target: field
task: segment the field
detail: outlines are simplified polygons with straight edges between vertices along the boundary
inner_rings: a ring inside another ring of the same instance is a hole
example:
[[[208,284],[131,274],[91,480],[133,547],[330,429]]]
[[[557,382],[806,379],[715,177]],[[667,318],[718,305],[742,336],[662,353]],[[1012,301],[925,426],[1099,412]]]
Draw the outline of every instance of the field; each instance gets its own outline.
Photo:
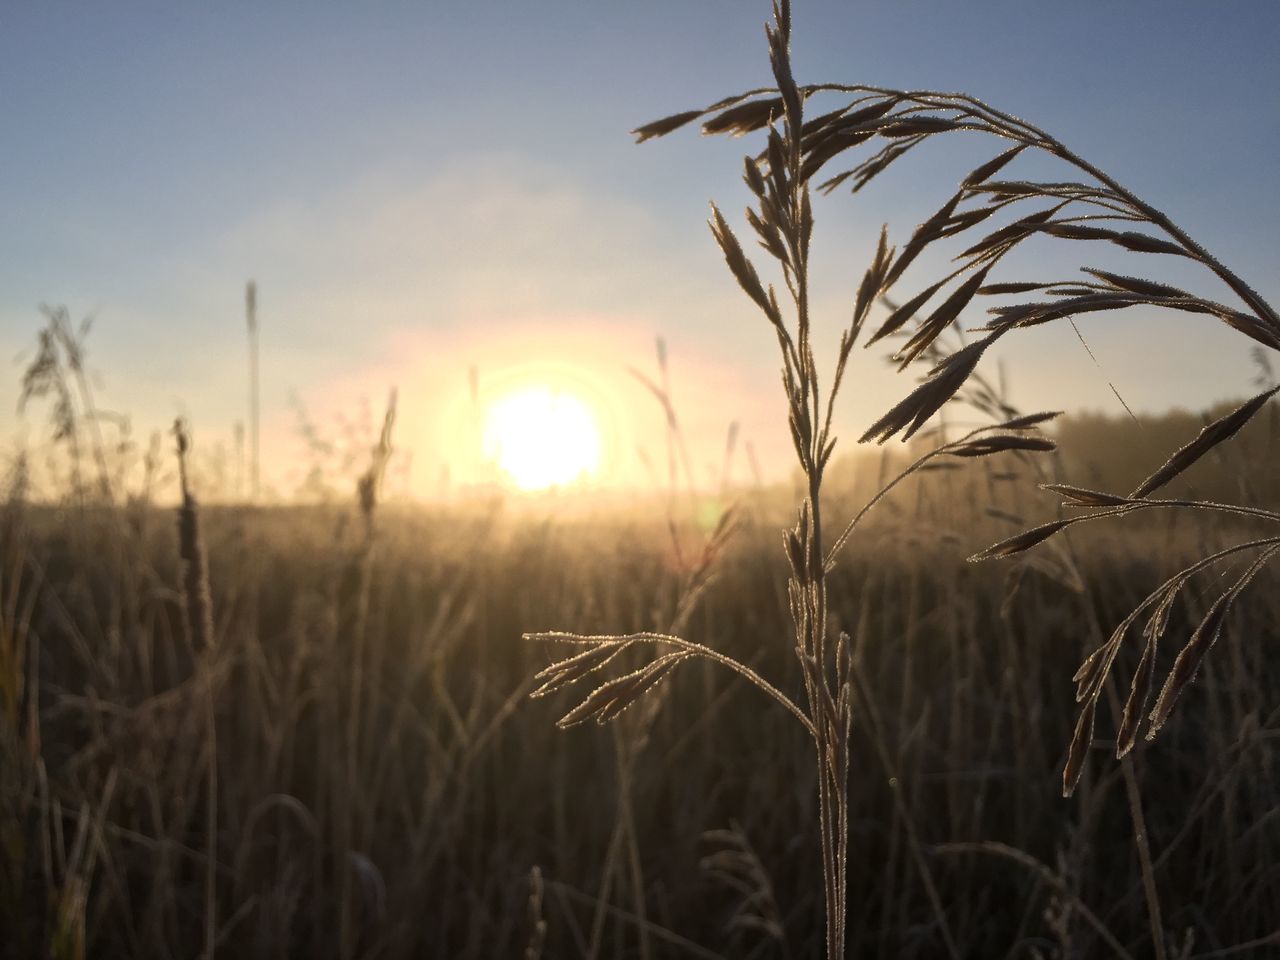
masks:
[[[569,4],[464,17],[461,9],[176,14],[171,24],[137,10],[82,24],[20,13],[15,117],[34,145],[0,193],[40,228],[13,233],[1,320],[39,284],[67,284],[74,306],[45,306],[21,342],[0,485],[0,958],[616,959],[825,957],[1180,960],[1280,956],[1280,653],[1280,534],[1280,313],[1268,300],[1273,137],[1246,97],[1272,87],[1262,5],[1225,26],[1172,4],[1156,35],[1141,12],[1022,11],[996,24],[956,7],[891,29],[813,0],[795,65],[790,0],[772,0],[755,78],[714,102],[703,89],[744,75],[737,25],[716,10],[611,9],[601,22]],[[632,129],[634,162],[599,132],[657,90],[691,100]],[[730,189],[678,140],[692,131],[742,140]],[[689,195],[711,182],[711,262],[675,238]],[[858,49],[900,86],[814,82]],[[692,352],[678,379],[659,332],[655,368],[638,359],[640,329],[672,330]],[[116,339],[89,341],[95,296],[122,312]],[[273,282],[247,282],[230,331],[226,279],[252,265]],[[1066,141],[1017,112],[1056,102]],[[1008,104],[953,91],[955,76],[987,82]],[[125,386],[108,396],[96,365],[100,344]],[[45,83],[52,52],[77,67]],[[1135,168],[1151,176],[1151,194],[1124,185]],[[366,398],[390,387],[381,419]]]
[[[212,592],[213,645],[194,652],[185,637],[176,515],[166,508],[36,507],[11,498],[3,517],[5,652],[29,685],[20,713],[6,692],[1,903],[5,956],[191,956],[209,942],[224,956],[399,957],[684,957],[807,957],[821,950],[822,926],[812,749],[794,720],[740,678],[712,663],[689,663],[614,726],[555,729],[573,697],[527,698],[552,652],[520,638],[527,629],[642,630],[669,626],[687,577],[674,554],[668,509],[688,556],[705,534],[658,498],[567,515],[500,501],[430,509],[383,506],[368,533],[354,500],[349,508],[206,508],[199,514]],[[890,501],[831,577],[832,616],[851,626],[864,693],[855,710],[850,791],[849,942],[853,956],[1150,957],[1152,896],[1173,956],[1260,956],[1274,940],[1280,834],[1274,829],[1276,708],[1275,592],[1250,593],[1163,736],[1120,764],[1108,752],[1114,719],[1106,708],[1081,787],[1070,801],[1060,797],[1060,774],[1075,715],[1070,675],[1081,658],[1160,578],[1233,535],[1194,518],[1114,524],[1019,560],[973,565],[963,558],[1009,529],[974,506],[975,494],[1008,488],[1009,506],[1031,517],[1054,502],[982,466],[924,477]],[[795,696],[801,681],[787,638],[782,490],[741,491],[734,534],[712,562],[714,577],[686,618],[684,635],[735,656]],[[1194,592],[1175,612],[1170,633],[1187,633],[1206,602]],[[1149,851],[1154,889],[1145,891],[1135,833]],[[833,511],[857,499],[850,488],[832,488]]]

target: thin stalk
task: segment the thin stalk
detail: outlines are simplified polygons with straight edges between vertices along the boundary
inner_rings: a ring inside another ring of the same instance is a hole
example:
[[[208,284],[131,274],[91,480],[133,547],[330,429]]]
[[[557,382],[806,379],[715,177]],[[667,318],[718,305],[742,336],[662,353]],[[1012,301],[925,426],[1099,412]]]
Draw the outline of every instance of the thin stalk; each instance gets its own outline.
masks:
[[[260,493],[260,419],[259,334],[257,318],[256,284],[251,279],[246,286],[246,318],[249,346],[249,383],[250,395],[249,399],[250,459],[250,500],[257,503]]]

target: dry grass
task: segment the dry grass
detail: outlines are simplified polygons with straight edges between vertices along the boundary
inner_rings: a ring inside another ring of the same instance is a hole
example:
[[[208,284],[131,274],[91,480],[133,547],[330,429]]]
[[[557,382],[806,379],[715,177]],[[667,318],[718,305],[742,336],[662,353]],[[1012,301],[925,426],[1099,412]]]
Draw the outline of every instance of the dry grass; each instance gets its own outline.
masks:
[[[690,660],[671,675],[628,784],[646,919],[636,914],[628,867],[606,895],[601,883],[620,804],[614,743],[593,728],[557,731],[551,721],[571,705],[523,699],[543,658],[516,639],[520,623],[553,621],[585,631],[610,623],[638,630],[680,589],[663,521],[623,518],[583,526],[492,520],[483,514],[398,515],[381,525],[368,579],[370,614],[359,671],[347,637],[358,599],[348,568],[362,537],[335,540],[337,512],[203,509],[219,658],[207,689],[184,662],[176,524],[158,516],[147,538],[124,543],[120,569],[84,562],[120,534],[109,518],[27,507],[17,517],[28,569],[43,571],[25,644],[40,660],[29,669],[40,739],[6,737],[4,823],[28,854],[6,860],[5,928],[24,931],[18,956],[37,954],[57,922],[45,903],[83,904],[86,955],[178,956],[203,943],[210,920],[223,956],[483,957],[520,954],[531,942],[529,868],[542,867],[543,957],[586,955],[597,919],[602,956],[639,955],[642,928],[652,957],[784,955],[775,936],[734,922],[747,896],[699,870],[699,836],[737,822],[770,883],[790,954],[809,957],[822,950],[820,863],[808,824],[816,822],[816,774],[799,725],[718,664]],[[1118,617],[1139,600],[1155,556],[1174,566],[1220,536],[1188,522],[1093,530],[1080,572],[1089,594],[1030,565],[1015,582],[994,565],[965,566],[965,542],[994,536],[1000,523],[964,508],[998,471],[980,462],[882,500],[828,579],[833,613],[847,622],[869,708],[850,736],[861,773],[850,792],[849,952],[890,957],[945,953],[938,907],[963,955],[1107,953],[1082,904],[1136,957],[1151,949],[1146,906],[1120,771],[1086,769],[1075,803],[1063,804],[1052,785],[1071,726],[1070,664],[1090,641],[1079,624]],[[1270,649],[1228,637],[1203,667],[1195,702],[1171,716],[1160,749],[1134,752],[1166,931],[1194,930],[1198,952],[1268,936],[1275,903],[1275,772],[1265,758],[1280,725],[1269,691],[1280,678]],[[804,696],[801,666],[778,639],[790,626],[775,530],[784,501],[746,502],[740,528],[688,625],[708,647],[749,666],[786,694]],[[1051,883],[1004,858],[939,850],[938,845],[998,842],[1047,866]],[[1268,594],[1242,598],[1240,633],[1262,633],[1280,612]],[[216,822],[210,830],[204,690],[212,691],[216,732]],[[1195,625],[1208,599],[1188,593],[1172,608],[1170,630]],[[81,821],[103,832],[91,863],[71,857]],[[646,664],[634,646],[617,655],[619,675]],[[212,911],[206,901],[209,863],[216,867]],[[1052,505],[1024,503],[1027,518]]]
[[[760,271],[717,207],[710,224],[730,270],[776,338],[802,494],[746,490],[709,530],[690,521],[699,510],[661,346],[652,390],[667,421],[667,486],[658,514],[558,521],[500,517],[500,506],[398,514],[380,499],[396,411],[393,394],[368,466],[341,509],[197,508],[188,432],[178,427],[179,522],[150,505],[161,462],[154,446],[139,486],[112,458],[84,371],[85,327],[51,310],[21,395],[51,401],[68,496],[57,505],[28,503],[20,463],[0,521],[0,956],[479,957],[1097,956],[1226,957],[1275,947],[1278,776],[1268,750],[1280,729],[1273,695],[1280,663],[1266,642],[1280,618],[1274,594],[1249,590],[1280,546],[1255,531],[1280,519],[1275,502],[1253,494],[1223,503],[1186,488],[1235,434],[1276,411],[1271,387],[1211,421],[1127,494],[1092,489],[1038,430],[1057,415],[1021,413],[978,366],[991,344],[1019,329],[1087,313],[1150,305],[1219,319],[1269,350],[1280,346],[1280,318],[1247,284],[1157,211],[1041,130],[967,96],[794,81],[788,4],[779,3],[767,36],[774,85],[639,128],[642,141],[702,118],[705,133],[764,135],[764,148],[744,161],[749,226],[771,263]],[[1009,140],[896,250],[883,233],[828,366],[813,343],[808,266],[815,189],[862,188],[911,149],[958,130]],[[957,269],[888,309],[866,344],[894,340],[896,365],[930,372],[862,438],[915,437],[909,456],[884,456],[876,482],[838,483],[832,413],[857,339],[924,249],[985,225],[994,230],[966,243]],[[1184,260],[1230,289],[1235,307],[1170,284],[1097,269],[1057,282],[995,279],[1002,258],[1033,235]],[[1074,167],[1081,183],[994,179],[1029,150]],[[976,342],[956,332],[963,313],[982,297],[1048,297],[995,307]],[[953,440],[932,418],[959,399],[992,421]],[[1158,687],[1159,640],[1177,631],[1189,636]],[[532,623],[561,626],[525,637],[572,648],[554,659],[516,637]],[[1104,695],[1117,727],[1113,741],[1098,738],[1094,716]],[[251,383],[251,489],[257,488],[256,371]],[[252,367],[256,370],[256,290],[245,291]],[[864,147],[871,155],[831,178],[827,165]],[[563,691],[581,680],[598,684],[564,712]],[[609,722],[611,738],[550,723]],[[1087,756],[1105,748],[1121,762],[1091,770]],[[1132,677],[1125,700],[1110,679],[1117,667]],[[1197,702],[1171,710],[1197,675]],[[1141,750],[1143,717],[1162,745]],[[1145,615],[1140,649],[1124,640]],[[1072,804],[1048,787],[1059,771]]]
[[[814,348],[809,303],[809,252],[813,221],[804,135],[803,98],[793,78],[790,61],[791,22],[788,2],[782,0],[766,33],[778,97],[733,106],[706,125],[707,132],[741,132],[768,126],[768,145],[760,157],[745,159],[744,180],[754,199],[746,217],[784,280],[785,309],[773,285],[765,283],[718,208],[712,206],[711,229],[733,276],[773,329],[779,346],[793,448],[807,488],[794,527],[784,532],[794,653],[804,676],[805,706],[799,706],[751,668],[707,646],[668,635],[646,633],[598,637],[549,632],[527,634],[527,639],[587,644],[589,649],[542,671],[539,696],[604,669],[623,648],[642,642],[665,650],[634,671],[600,684],[559,722],[566,727],[590,718],[602,723],[615,718],[670,675],[681,664],[700,656],[738,672],[795,717],[813,742],[817,775],[818,825],[827,930],[826,955],[832,960],[845,957],[849,859],[848,795],[850,779],[850,739],[856,700],[854,651],[850,635],[828,608],[828,577],[858,523],[895,486],[941,456],[980,457],[1010,451],[1051,451],[1055,445],[1045,438],[1025,435],[1054,415],[1022,417],[979,428],[922,456],[873,497],[834,538],[824,527],[822,483],[837,441],[832,429],[835,404],[853,346],[891,267],[885,236],[859,291],[850,325],[842,332],[829,388],[823,389]],[[914,358],[950,324],[963,303],[957,302],[933,336],[908,345]],[[636,131],[640,141],[673,128],[671,120]],[[943,917],[942,933],[950,955],[959,954]]]
[[[833,449],[832,412],[853,346],[877,299],[884,299],[924,249],[1014,213],[1023,215],[970,243],[956,258],[961,265],[891,311],[866,345],[900,333],[949,284],[951,292],[909,333],[893,357],[901,370],[922,359],[933,365],[922,383],[863,433],[863,441],[915,436],[974,379],[978,394],[991,392],[975,373],[984,353],[1011,331],[1079,315],[1146,306],[1213,316],[1269,349],[1280,349],[1280,315],[1252,288],[1162,213],[1044,131],[967,95],[899,91],[863,86],[797,84],[790,60],[791,21],[789,0],[776,0],[766,33],[775,87],[755,90],[648,124],[635,131],[639,141],[668,134],[697,119],[706,134],[766,133],[765,147],[745,160],[744,180],[755,201],[745,215],[763,250],[778,264],[790,303],[784,308],[773,285],[765,283],[718,208],[712,207],[711,230],[735,279],[772,326],[778,341],[794,451],[808,486],[795,527],[785,532],[789,602],[808,705],[803,710],[761,677],[708,648],[661,636],[593,638],[534,633],[534,639],[575,639],[601,646],[549,670],[549,690],[601,669],[620,648],[642,638],[677,647],[630,674],[602,684],[561,722],[613,718],[692,655],[706,656],[736,669],[800,720],[817,747],[819,840],[826,911],[826,955],[832,960],[845,956],[847,914],[849,743],[854,710],[856,665],[849,636],[828,613],[827,576],[857,522],[898,480],[873,497],[828,548],[824,539],[822,480]],[[889,246],[887,226],[855,297],[851,324],[841,333],[834,370],[825,396],[820,387],[809,316],[809,249],[814,219],[809,184],[834,160],[876,141],[881,149],[817,186],[824,193],[851,184],[855,194],[906,153],[931,139],[957,131],[985,134],[1014,144],[963,177],[958,190],[913,233],[901,252]],[[1255,558],[1211,605],[1174,661],[1150,715],[1148,739],[1162,729],[1178,696],[1195,676],[1241,594],[1280,549],[1274,537],[1256,537],[1187,566],[1142,602],[1075,672],[1080,711],[1063,772],[1063,793],[1069,797],[1078,786],[1094,736],[1095,712],[1116,658],[1129,627],[1146,608],[1155,608],[1143,632],[1147,640],[1120,719],[1115,752],[1122,762],[1132,747],[1150,696],[1158,642],[1165,631],[1168,611],[1195,575],[1243,552]],[[1152,495],[1242,428],[1280,389],[1272,387],[1210,424],[1125,497],[1057,483],[1048,487],[1085,512],[1055,519],[1001,541],[970,558],[986,560],[1016,556],[1082,522],[1155,508],[1215,511],[1273,524],[1280,515],[1267,509],[1193,500],[1154,500]],[[1034,236],[1113,244],[1134,253],[1185,258],[1214,276],[1240,300],[1243,310],[1155,280],[1088,267],[1069,280],[988,282],[991,273],[1019,244]],[[1052,442],[1018,434],[1053,417],[1049,414],[1004,421],[994,436],[970,435],[919,460],[902,478],[937,454],[983,456],[1008,450],[1053,450]],[[942,355],[937,345],[977,296],[1019,296],[1034,291],[1054,299],[993,307],[981,338]],[[1157,957],[1167,956],[1139,789],[1130,766],[1123,765]],[[1043,152],[1084,175],[1085,181],[1056,182],[993,179],[1027,150]],[[816,117],[806,112],[809,101],[827,95],[853,97]],[[957,948],[940,909],[942,939],[953,957]]]

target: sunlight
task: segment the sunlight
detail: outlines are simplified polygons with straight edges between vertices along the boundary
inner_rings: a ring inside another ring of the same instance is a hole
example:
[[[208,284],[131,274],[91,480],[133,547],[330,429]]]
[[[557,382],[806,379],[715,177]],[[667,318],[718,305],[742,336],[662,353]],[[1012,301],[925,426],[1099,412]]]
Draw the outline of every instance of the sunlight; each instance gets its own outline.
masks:
[[[543,386],[534,386],[503,395],[490,404],[486,414],[483,433],[483,447],[485,458],[496,464],[507,480],[520,489],[532,491],[567,485],[595,475],[600,469],[602,444],[598,420],[591,408],[579,397]]]

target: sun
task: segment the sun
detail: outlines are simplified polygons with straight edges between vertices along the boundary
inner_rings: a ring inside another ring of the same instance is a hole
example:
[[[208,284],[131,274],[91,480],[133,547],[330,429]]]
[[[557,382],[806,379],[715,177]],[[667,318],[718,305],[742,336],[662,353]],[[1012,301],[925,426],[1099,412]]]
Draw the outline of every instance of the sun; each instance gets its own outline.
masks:
[[[572,484],[595,475],[600,469],[602,442],[597,418],[588,404],[574,394],[542,386],[532,386],[508,393],[493,401],[487,409],[483,432],[483,448],[486,459],[495,464],[507,480],[520,489],[533,491]]]

